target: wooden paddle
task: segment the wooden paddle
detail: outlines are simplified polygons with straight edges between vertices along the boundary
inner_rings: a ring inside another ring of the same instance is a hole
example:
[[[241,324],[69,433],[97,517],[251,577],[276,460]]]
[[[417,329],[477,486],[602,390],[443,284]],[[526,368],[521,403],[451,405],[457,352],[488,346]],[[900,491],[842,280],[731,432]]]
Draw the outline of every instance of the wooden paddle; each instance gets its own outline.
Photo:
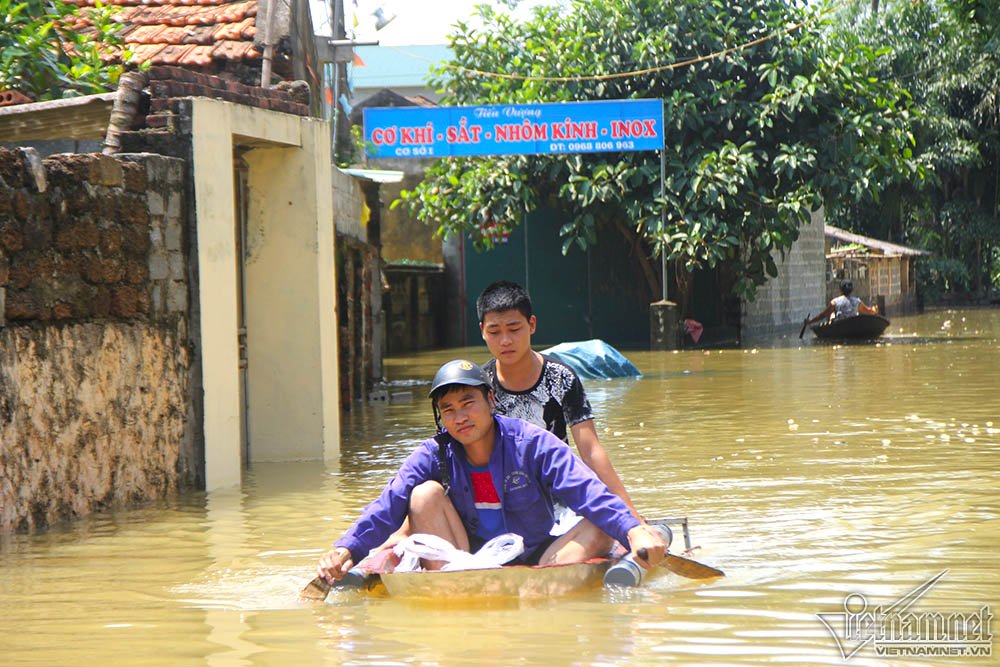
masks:
[[[662,565],[672,572],[680,576],[691,579],[705,579],[726,576],[721,570],[675,554],[665,553]],[[636,553],[640,558],[648,562],[648,553],[646,549],[642,548]]]
[[[317,576],[306,585],[300,593],[299,598],[302,600],[325,600],[332,587],[326,580],[321,577]]]
[[[803,322],[799,335],[799,339],[802,339],[810,318],[811,313],[809,314],[808,314]]]
[[[304,587],[299,596],[300,600],[325,600],[332,589],[343,590],[353,589],[358,590],[367,588],[374,575],[358,568],[353,568],[341,579],[332,584],[318,576],[313,579]]]
[[[394,554],[393,549],[387,548],[369,555],[345,574],[343,578],[331,584],[321,577],[317,576],[304,587],[299,596],[300,600],[325,600],[331,589],[344,590],[356,590],[368,588],[372,585],[379,573],[385,571],[391,571],[400,558]]]

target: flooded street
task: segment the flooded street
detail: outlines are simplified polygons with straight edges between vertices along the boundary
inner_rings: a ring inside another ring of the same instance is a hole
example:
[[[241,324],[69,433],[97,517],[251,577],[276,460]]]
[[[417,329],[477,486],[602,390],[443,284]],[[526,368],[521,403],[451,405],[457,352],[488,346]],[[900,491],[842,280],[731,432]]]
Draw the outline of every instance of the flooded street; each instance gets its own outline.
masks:
[[[397,600],[336,591],[324,605],[296,600],[323,550],[374,496],[413,446],[432,433],[425,385],[440,363],[463,354],[485,362],[486,347],[439,352],[386,362],[393,392],[413,392],[413,401],[359,406],[344,418],[340,467],[307,464],[257,465],[240,491],[187,495],[162,506],[99,516],[39,535],[9,537],[0,544],[0,650],[3,665],[454,665],[845,664],[837,645],[816,614],[844,614],[846,596],[884,607],[947,569],[913,609],[971,613],[1000,602],[1000,309],[938,311],[894,320],[880,345],[839,346],[795,339],[773,348],[666,353],[624,352],[645,374],[640,380],[585,381],[600,436],[638,507],[648,516],[688,516],[697,560],[726,570],[727,577],[700,583],[664,573],[637,590],[607,592],[599,589],[564,598],[492,602]],[[881,658],[867,645],[848,664],[996,664],[999,646],[991,658]]]

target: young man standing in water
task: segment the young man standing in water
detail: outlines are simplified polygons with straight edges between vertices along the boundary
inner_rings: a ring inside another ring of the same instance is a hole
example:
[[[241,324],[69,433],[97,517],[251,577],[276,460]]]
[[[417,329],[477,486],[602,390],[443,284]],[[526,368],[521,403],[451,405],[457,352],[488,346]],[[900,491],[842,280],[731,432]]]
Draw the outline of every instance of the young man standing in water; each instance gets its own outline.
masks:
[[[577,562],[607,554],[616,540],[629,546],[633,556],[645,567],[653,567],[665,556],[662,538],[631,514],[627,506],[573,455],[567,444],[547,431],[520,420],[494,415],[495,403],[489,380],[482,368],[470,361],[456,360],[443,365],[435,375],[430,394],[436,420],[444,432],[423,442],[406,460],[378,498],[363,511],[361,516],[320,560],[318,573],[329,582],[342,578],[352,566],[383,541],[408,517],[411,532],[437,535],[464,551],[474,551],[497,535],[512,531],[524,539],[525,550],[519,564],[555,564]],[[559,538],[552,537],[555,499],[562,502],[585,518]],[[426,569],[439,569],[444,563],[425,562]]]
[[[529,295],[521,285],[508,281],[497,281],[486,287],[477,299],[477,312],[483,339],[494,358],[484,366],[496,397],[498,411],[506,416],[520,418],[547,430],[568,443],[568,429],[583,461],[611,491],[621,498],[635,517],[641,519],[608,455],[600,443],[595,429],[591,408],[580,379],[569,366],[531,350],[531,337],[536,329],[536,320]]]

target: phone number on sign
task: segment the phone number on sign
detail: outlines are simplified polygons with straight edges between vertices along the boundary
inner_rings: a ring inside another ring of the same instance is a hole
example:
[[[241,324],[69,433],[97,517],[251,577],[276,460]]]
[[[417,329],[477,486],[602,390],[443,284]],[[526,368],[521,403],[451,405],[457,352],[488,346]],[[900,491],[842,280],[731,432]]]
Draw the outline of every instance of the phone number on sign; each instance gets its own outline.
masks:
[[[602,151],[627,150],[633,150],[635,145],[633,141],[585,141],[583,142],[554,142],[549,144],[549,150],[552,152],[557,152]]]

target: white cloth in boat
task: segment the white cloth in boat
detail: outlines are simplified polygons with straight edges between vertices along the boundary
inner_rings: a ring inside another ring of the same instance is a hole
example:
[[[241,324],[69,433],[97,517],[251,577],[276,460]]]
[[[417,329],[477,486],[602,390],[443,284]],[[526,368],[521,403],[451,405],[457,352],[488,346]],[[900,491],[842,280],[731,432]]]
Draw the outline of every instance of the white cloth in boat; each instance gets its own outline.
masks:
[[[396,545],[393,550],[401,559],[394,572],[405,572],[421,570],[420,559],[446,562],[442,570],[448,571],[498,568],[521,555],[524,551],[524,543],[522,537],[513,533],[506,533],[495,537],[487,542],[474,554],[458,549],[446,540],[434,535],[418,533],[410,536]]]

